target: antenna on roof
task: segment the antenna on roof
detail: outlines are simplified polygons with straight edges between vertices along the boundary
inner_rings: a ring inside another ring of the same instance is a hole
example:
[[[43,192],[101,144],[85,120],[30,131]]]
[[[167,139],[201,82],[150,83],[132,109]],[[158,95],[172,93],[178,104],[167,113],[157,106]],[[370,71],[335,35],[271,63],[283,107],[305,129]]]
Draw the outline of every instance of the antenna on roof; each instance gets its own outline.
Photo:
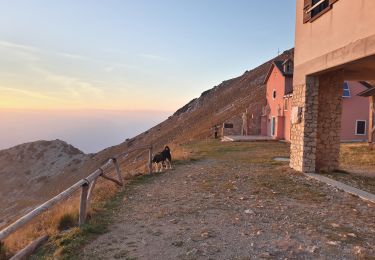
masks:
[[[280,53],[280,49],[278,47],[278,54],[277,54],[279,57]]]

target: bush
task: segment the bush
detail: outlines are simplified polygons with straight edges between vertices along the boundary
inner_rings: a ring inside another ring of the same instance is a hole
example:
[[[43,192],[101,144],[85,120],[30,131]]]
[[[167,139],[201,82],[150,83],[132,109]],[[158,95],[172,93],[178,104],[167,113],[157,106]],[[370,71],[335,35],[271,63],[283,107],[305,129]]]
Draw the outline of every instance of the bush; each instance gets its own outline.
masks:
[[[61,231],[69,229],[75,226],[76,226],[78,220],[78,216],[74,215],[76,214],[69,213],[65,213],[60,219],[58,222],[58,226],[57,227],[59,231]]]
[[[7,259],[7,251],[5,246],[0,240],[0,260],[4,260]]]

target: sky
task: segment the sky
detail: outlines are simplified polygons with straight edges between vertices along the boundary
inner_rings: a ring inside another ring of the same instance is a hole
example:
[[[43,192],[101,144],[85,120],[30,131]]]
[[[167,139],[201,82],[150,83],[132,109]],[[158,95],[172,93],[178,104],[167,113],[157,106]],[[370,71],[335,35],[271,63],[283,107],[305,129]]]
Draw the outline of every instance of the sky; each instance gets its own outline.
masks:
[[[294,47],[295,0],[276,0],[266,1],[244,0],[192,0],[188,1],[164,0],[153,1],[149,0],[67,0],[61,1],[39,0],[2,0],[0,11],[0,95],[1,125],[11,121],[16,134],[0,132],[0,150],[26,140],[66,137],[66,130],[47,135],[42,133],[38,124],[44,120],[56,125],[54,117],[60,117],[59,123],[72,130],[81,128],[77,118],[96,117],[97,125],[103,116],[122,115],[124,121],[133,122],[143,117],[142,127],[119,128],[123,133],[118,139],[90,148],[81,144],[81,149],[92,152],[145,130],[163,119],[204,91],[259,65],[282,51]],[[21,120],[30,121],[30,132],[26,135],[21,129]],[[75,123],[69,122],[65,115],[73,116]]]

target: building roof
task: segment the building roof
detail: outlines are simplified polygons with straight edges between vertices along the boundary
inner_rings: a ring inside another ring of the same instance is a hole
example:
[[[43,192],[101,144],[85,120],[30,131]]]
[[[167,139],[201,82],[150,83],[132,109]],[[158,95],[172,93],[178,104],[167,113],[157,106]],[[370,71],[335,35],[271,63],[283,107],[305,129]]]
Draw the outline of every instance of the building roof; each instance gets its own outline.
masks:
[[[293,77],[293,72],[289,72],[289,73],[284,71],[283,66],[286,62],[290,61],[293,62],[293,60],[289,58],[290,59],[285,60],[273,61],[266,76],[264,80],[264,84],[266,84],[271,74],[274,67],[276,67],[284,77]]]
[[[288,90],[285,90],[285,94],[283,95],[292,95],[293,93],[293,88],[292,88]]]
[[[360,96],[365,97],[375,96],[375,87],[368,89],[356,95]]]
[[[356,95],[364,97],[375,96],[375,87],[369,82],[364,81],[360,81],[360,83],[366,87],[367,89],[363,91]]]

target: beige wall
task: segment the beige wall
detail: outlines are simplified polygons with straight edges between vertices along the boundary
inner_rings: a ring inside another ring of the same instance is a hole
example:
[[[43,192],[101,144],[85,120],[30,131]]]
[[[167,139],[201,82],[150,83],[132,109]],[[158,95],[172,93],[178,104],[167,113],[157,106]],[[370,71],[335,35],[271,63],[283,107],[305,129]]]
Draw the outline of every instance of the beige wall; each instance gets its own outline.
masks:
[[[294,84],[301,84],[305,82],[305,76],[316,72],[324,70],[358,59],[375,54],[375,0],[339,0],[334,4],[332,9],[314,21],[303,24],[303,4],[304,0],[297,0],[295,51],[295,56],[294,60],[295,66],[295,71]]]

